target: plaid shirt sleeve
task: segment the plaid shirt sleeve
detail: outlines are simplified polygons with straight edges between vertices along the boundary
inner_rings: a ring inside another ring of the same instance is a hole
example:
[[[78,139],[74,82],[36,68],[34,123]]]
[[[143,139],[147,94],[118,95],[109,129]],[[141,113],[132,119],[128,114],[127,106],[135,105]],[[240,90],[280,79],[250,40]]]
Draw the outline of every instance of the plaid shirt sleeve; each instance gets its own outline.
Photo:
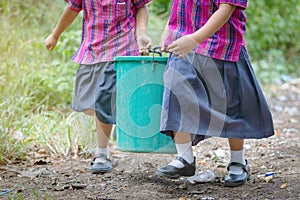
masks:
[[[76,12],[80,12],[82,9],[82,0],[65,0],[68,4],[68,8],[73,11]]]
[[[135,8],[137,8],[137,9],[142,7],[146,5],[147,4],[153,0],[132,0],[132,2]]]
[[[220,4],[225,3],[237,6],[239,8],[242,10],[245,10],[247,6],[247,0],[220,0],[219,4],[220,2]]]

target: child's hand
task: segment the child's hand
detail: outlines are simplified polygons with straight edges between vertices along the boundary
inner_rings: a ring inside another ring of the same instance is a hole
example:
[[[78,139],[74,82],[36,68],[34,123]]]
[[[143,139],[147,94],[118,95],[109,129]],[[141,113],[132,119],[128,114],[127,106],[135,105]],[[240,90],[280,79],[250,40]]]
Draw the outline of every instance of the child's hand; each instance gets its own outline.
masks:
[[[137,41],[139,49],[140,54],[143,55],[147,55],[149,54],[149,50],[151,47],[152,41],[150,37],[149,37],[145,34],[141,34],[137,36]]]
[[[45,47],[50,51],[54,50],[53,49],[56,45],[58,41],[58,38],[56,37],[52,34],[48,36],[45,41]]]
[[[178,55],[179,58],[183,58],[184,57],[189,53],[196,47],[200,44],[195,40],[192,37],[194,36],[190,35],[186,35],[172,42],[168,47],[169,52],[171,52],[177,55]]]

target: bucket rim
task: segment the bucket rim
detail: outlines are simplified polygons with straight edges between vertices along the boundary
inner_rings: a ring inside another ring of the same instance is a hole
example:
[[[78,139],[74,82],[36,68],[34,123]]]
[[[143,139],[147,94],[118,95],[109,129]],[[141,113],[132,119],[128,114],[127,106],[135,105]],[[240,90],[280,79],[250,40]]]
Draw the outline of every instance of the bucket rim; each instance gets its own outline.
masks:
[[[153,56],[155,57],[151,56],[118,56],[114,58],[114,61],[118,62],[121,61],[153,61],[151,60],[156,61],[163,61],[163,62],[168,60],[168,57],[162,56],[164,57]]]

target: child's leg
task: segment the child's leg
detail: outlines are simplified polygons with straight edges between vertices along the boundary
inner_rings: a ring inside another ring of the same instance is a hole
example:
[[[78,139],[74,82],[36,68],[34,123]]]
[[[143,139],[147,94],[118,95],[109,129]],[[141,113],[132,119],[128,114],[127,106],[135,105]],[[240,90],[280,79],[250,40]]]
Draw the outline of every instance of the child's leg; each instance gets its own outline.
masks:
[[[230,162],[228,166],[228,170],[229,172],[227,176],[225,178],[225,186],[232,187],[233,187],[245,184],[250,175],[250,168],[247,162],[244,157],[244,151],[243,149],[244,139],[231,138],[227,140],[229,140],[230,150]]]
[[[105,124],[101,122],[96,118],[96,122],[97,142],[97,146],[96,148],[94,161],[91,169],[92,173],[96,174],[99,173],[103,173],[111,171],[115,163],[111,156],[110,155],[108,146],[112,128],[112,124]]]
[[[234,162],[239,163],[244,165],[246,164],[244,156],[244,151],[243,147],[244,143],[244,139],[233,138],[229,138],[230,152],[230,162]],[[235,166],[231,166],[229,169],[229,173],[234,174],[242,174],[244,170],[239,167]]]
[[[95,115],[95,112],[92,110],[87,110],[83,112],[86,114],[86,115],[95,116],[95,120],[96,126],[96,138],[97,142],[96,153],[94,154],[100,154],[109,155],[109,152],[108,145],[111,133],[112,128],[112,124],[105,124],[98,120],[96,116]]]
[[[243,149],[244,141],[244,139],[233,138],[229,138],[228,141],[229,141],[230,149],[233,151],[239,151]]]
[[[177,152],[177,155],[181,157],[189,163],[192,163],[194,160],[191,138],[190,134],[178,132],[174,132],[174,140]],[[180,168],[184,167],[184,164],[178,160],[174,160],[168,165],[171,165],[175,167]]]
[[[173,161],[167,165],[158,169],[157,168],[156,174],[161,176],[165,176],[171,178],[178,178],[181,176],[191,176],[195,174],[195,159],[193,155],[192,145],[191,140],[191,135],[187,133],[186,133],[176,132],[178,133],[174,133],[174,140],[177,152],[177,155]]]
[[[100,149],[107,149],[107,152],[104,154],[108,155],[108,145],[111,133],[112,128],[112,124],[105,124],[100,121],[96,118],[96,123],[97,141],[97,147]],[[97,155],[97,152],[96,153]]]

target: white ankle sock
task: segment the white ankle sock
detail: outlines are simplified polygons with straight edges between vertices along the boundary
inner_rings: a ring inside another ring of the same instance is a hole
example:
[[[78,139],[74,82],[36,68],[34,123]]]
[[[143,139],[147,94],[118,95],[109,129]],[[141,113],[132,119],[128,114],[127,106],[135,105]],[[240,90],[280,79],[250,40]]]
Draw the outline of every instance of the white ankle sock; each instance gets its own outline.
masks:
[[[192,145],[191,141],[190,143],[179,144],[175,144],[177,152],[177,155],[181,157],[189,163],[192,163],[194,160]],[[181,162],[177,160],[174,160],[168,164],[177,168],[183,168],[184,166],[185,165]]]
[[[102,148],[96,147],[95,154],[95,155],[100,154],[109,155],[109,148],[108,147],[106,148]],[[99,158],[97,158],[96,157],[95,162],[101,162],[99,163],[103,162],[103,159]]]
[[[246,163],[244,156],[244,150],[242,149],[243,150],[235,151],[230,150],[230,162],[235,162],[245,165]],[[231,174],[235,174],[238,175],[243,173],[243,169],[239,167],[235,166],[231,166],[229,169],[229,173]]]
[[[100,148],[97,146],[95,150],[95,154],[98,155],[96,154],[101,154],[108,155],[109,153],[109,148],[108,147],[104,148]]]

